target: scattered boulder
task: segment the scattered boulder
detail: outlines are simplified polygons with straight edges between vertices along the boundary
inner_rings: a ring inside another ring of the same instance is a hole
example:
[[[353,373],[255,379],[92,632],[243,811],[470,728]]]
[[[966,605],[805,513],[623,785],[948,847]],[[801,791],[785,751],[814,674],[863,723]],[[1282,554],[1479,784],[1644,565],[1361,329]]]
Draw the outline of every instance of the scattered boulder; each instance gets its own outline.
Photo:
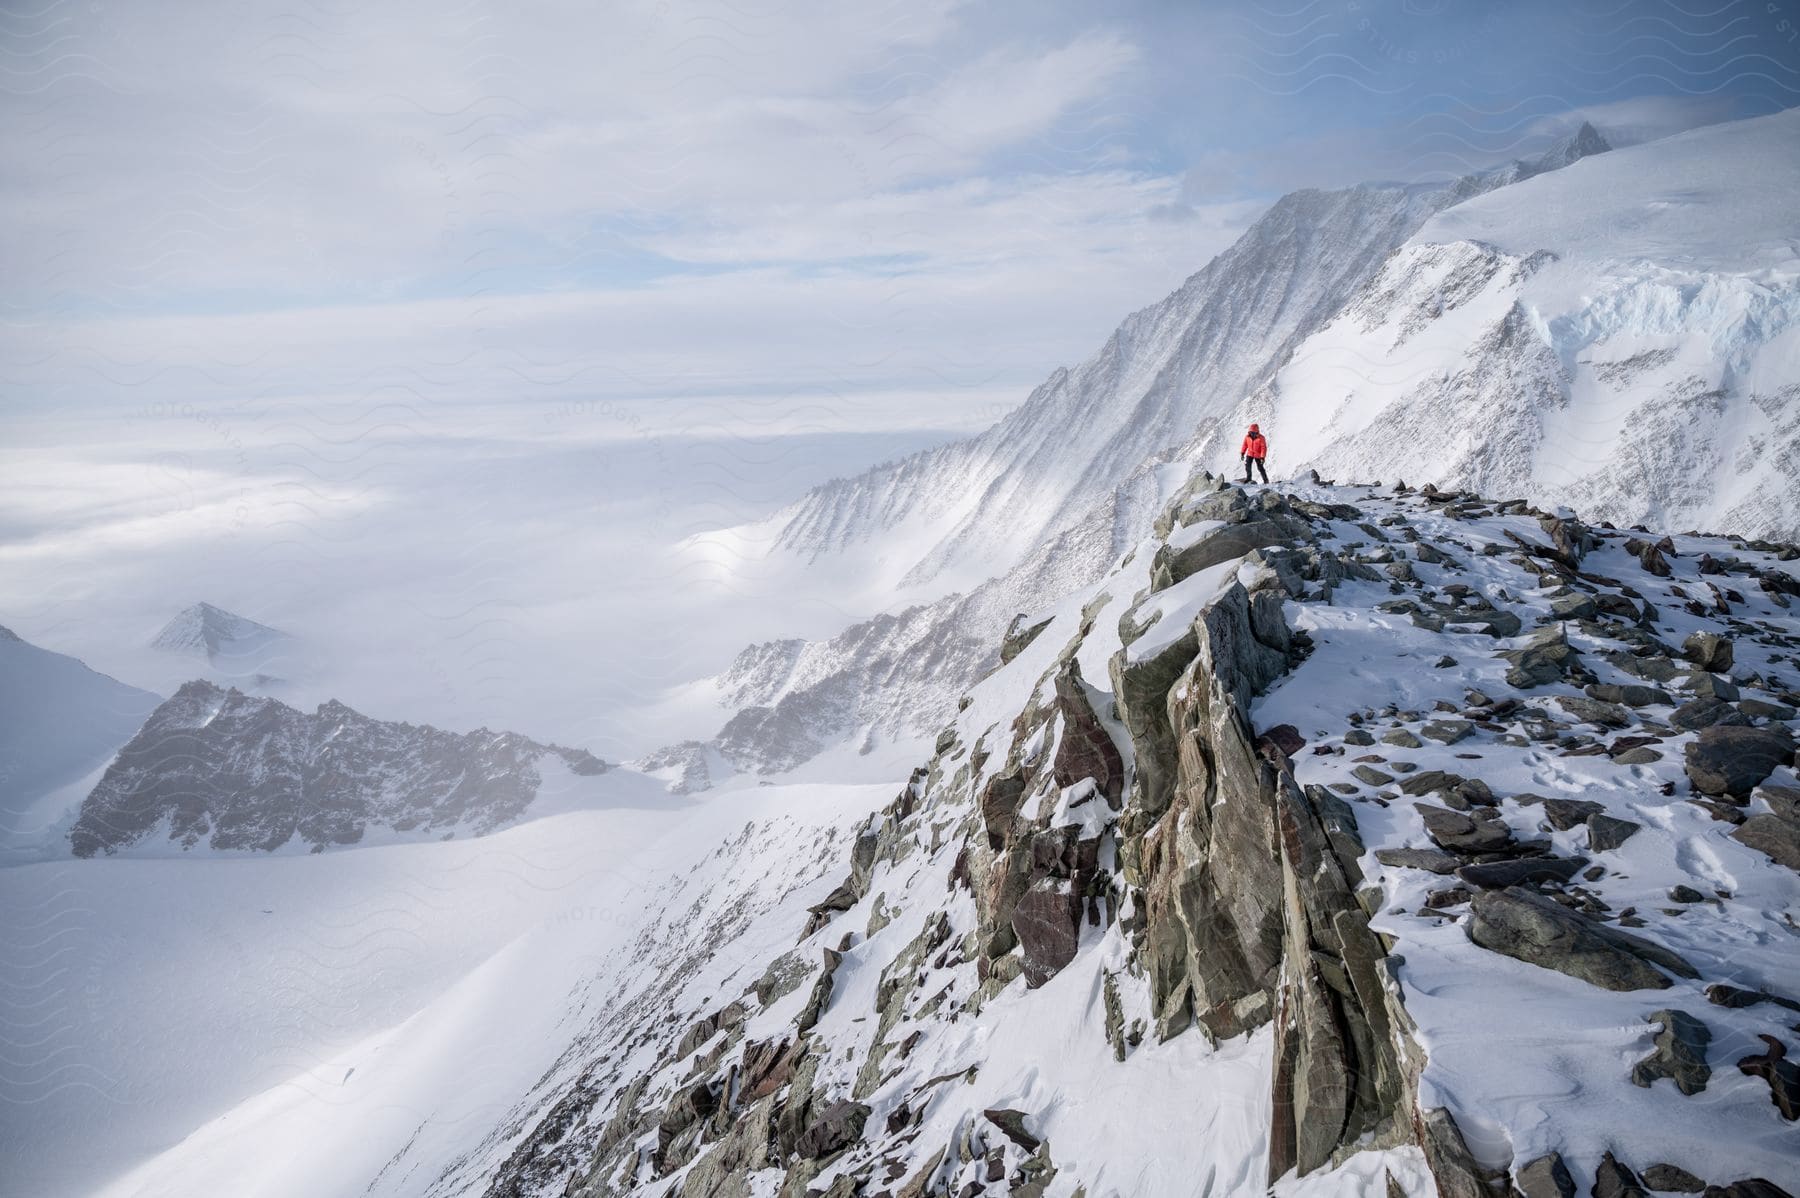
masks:
[[[1673,704],[1673,697],[1666,691],[1657,687],[1632,684],[1602,684],[1596,683],[1585,686],[1585,693],[1588,697],[1604,702],[1634,707]]]
[[[1566,831],[1585,823],[1591,816],[1604,813],[1604,805],[1586,800],[1551,798],[1542,801],[1547,821],[1558,831]]]
[[[1447,719],[1426,722],[1420,730],[1423,736],[1447,745],[1459,743],[1473,733],[1473,724],[1467,720]]]
[[[1635,1174],[1626,1166],[1615,1158],[1611,1152],[1606,1152],[1596,1171],[1596,1177],[1592,1192],[1593,1198],[1649,1198]]]
[[[1632,721],[1629,712],[1623,705],[1582,696],[1559,696],[1556,701],[1558,705],[1579,721],[1606,727],[1625,727]]]
[[[1700,696],[1677,706],[1669,717],[1671,725],[1682,731],[1694,731],[1716,726],[1748,726],[1751,720],[1730,703],[1712,696]]]
[[[1800,873],[1800,789],[1764,785],[1754,793],[1771,808],[1768,812],[1751,814],[1730,834],[1740,842],[1763,853],[1778,863]]]
[[[1395,728],[1384,733],[1381,738],[1382,743],[1402,748],[1415,749],[1422,747],[1422,742],[1410,730],[1403,728]]]
[[[1753,727],[1715,725],[1702,729],[1685,750],[1685,772],[1697,791],[1711,796],[1745,796],[1780,766],[1790,761],[1795,753],[1795,740],[1783,726]]]
[[[1711,631],[1698,631],[1687,637],[1683,644],[1682,651],[1684,657],[1708,673],[1728,673],[1734,665],[1733,643],[1727,638]]]
[[[1594,852],[1608,851],[1622,846],[1642,825],[1601,813],[1589,815],[1587,822],[1589,848]]]
[[[1517,1171],[1514,1180],[1522,1198],[1574,1198],[1576,1191],[1575,1184],[1559,1153],[1551,1152],[1528,1163]]]
[[[1657,1163],[1644,1170],[1641,1176],[1645,1185],[1657,1192],[1698,1193],[1706,1188],[1705,1183],[1691,1173],[1672,1164]]]
[[[1277,749],[1284,755],[1291,758],[1297,755],[1306,744],[1306,740],[1293,724],[1281,724],[1267,730],[1257,738],[1257,745],[1260,750],[1266,745]]]
[[[1586,858],[1529,857],[1460,866],[1455,872],[1459,879],[1480,889],[1502,889],[1523,883],[1566,883],[1588,863]]]
[[[1027,1153],[1035,1153],[1042,1142],[1040,1138],[1031,1134],[1024,1126],[1025,1116],[1023,1112],[1008,1108],[996,1108],[983,1111],[984,1117],[1002,1132],[1007,1138],[1020,1147]]]
[[[1520,689],[1529,689],[1563,680],[1579,657],[1569,644],[1561,623],[1547,627],[1534,634],[1523,648],[1498,654],[1512,666],[1505,677],[1508,684]]]
[[[1633,1065],[1631,1080],[1637,1086],[1648,1088],[1659,1078],[1670,1078],[1683,1095],[1692,1096],[1705,1090],[1711,1074],[1706,1058],[1711,1032],[1703,1022],[1680,1010],[1664,1009],[1647,1016],[1646,1021],[1660,1027],[1653,1039],[1653,1052]]]
[[[1454,872],[1461,863],[1461,858],[1438,849],[1424,848],[1382,848],[1375,851],[1376,859],[1382,864],[1397,868],[1415,868],[1442,875]]]
[[[1511,834],[1505,823],[1496,818],[1477,819],[1463,813],[1422,803],[1414,805],[1424,821],[1428,835],[1441,847],[1450,851],[1474,854],[1493,852],[1503,848],[1511,842]]]
[[[1787,1050],[1785,1044],[1773,1036],[1765,1034],[1758,1037],[1768,1046],[1764,1054],[1745,1057],[1736,1062],[1739,1070],[1746,1075],[1761,1077],[1768,1082],[1771,1092],[1771,1099],[1783,1119],[1793,1121],[1800,1118],[1800,1066],[1786,1059]]]
[[[1482,891],[1471,899],[1470,938],[1480,946],[1540,967],[1555,970],[1608,990],[1664,989],[1672,984],[1656,966],[1690,979],[1698,976],[1693,967],[1677,955],[1649,941],[1602,925],[1548,898],[1519,886],[1501,890]]]

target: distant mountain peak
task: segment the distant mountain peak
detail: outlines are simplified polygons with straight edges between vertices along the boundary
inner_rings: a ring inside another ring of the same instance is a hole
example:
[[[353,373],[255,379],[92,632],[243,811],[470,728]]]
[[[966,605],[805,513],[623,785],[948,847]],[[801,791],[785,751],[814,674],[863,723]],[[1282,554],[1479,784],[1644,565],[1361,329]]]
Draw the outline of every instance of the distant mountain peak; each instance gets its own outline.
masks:
[[[293,639],[287,633],[202,601],[185,608],[169,621],[151,642],[151,647],[162,651],[191,656],[202,656],[216,664],[220,658],[242,658]]]
[[[1604,135],[1591,123],[1584,120],[1574,132],[1559,140],[1530,163],[1532,174],[1542,173],[1569,165],[1581,159],[1608,152],[1614,148]]]

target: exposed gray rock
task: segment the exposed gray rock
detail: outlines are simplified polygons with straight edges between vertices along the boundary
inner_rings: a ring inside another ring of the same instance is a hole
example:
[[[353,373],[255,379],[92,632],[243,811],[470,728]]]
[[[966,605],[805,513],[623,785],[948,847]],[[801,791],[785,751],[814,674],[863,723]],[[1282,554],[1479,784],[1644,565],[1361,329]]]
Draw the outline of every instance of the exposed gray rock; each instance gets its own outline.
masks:
[[[1596,813],[1589,816],[1587,821],[1589,849],[1596,852],[1608,851],[1620,847],[1641,828],[1640,824],[1601,813]]]
[[[1455,871],[1459,879],[1481,889],[1502,889],[1522,883],[1562,883],[1570,881],[1578,871],[1588,863],[1586,858],[1533,857],[1491,862],[1462,866]]]
[[[823,966],[806,1003],[796,1021],[797,1031],[804,1032],[810,1030],[817,1022],[829,1005],[834,986],[834,974],[842,960],[842,955],[834,950],[827,948],[822,950]]]
[[[1786,1045],[1774,1036],[1763,1034],[1758,1037],[1768,1046],[1764,1053],[1743,1058],[1737,1062],[1738,1069],[1746,1075],[1760,1077],[1769,1083],[1772,1101],[1782,1118],[1791,1122],[1800,1119],[1800,1065],[1787,1059]]]
[[[1592,801],[1556,798],[1544,799],[1543,806],[1547,820],[1555,830],[1566,831],[1585,823],[1591,816],[1604,813],[1604,805]]]
[[[1515,1181],[1522,1198],[1574,1198],[1576,1191],[1575,1184],[1559,1153],[1552,1152],[1527,1163],[1516,1172]]]
[[[1734,839],[1765,854],[1773,860],[1800,873],[1800,823],[1775,814],[1761,813],[1749,816],[1730,833]]]
[[[1074,958],[1079,942],[1082,903],[1072,884],[1066,879],[1046,877],[1037,880],[1018,901],[1012,912],[1011,925],[1021,947],[1026,983],[1029,988],[1039,987],[1053,977]]]
[[[1421,728],[1422,736],[1447,745],[1458,743],[1468,737],[1474,730],[1473,724],[1465,720],[1436,720],[1426,722]]]
[[[1631,1079],[1634,1084],[1646,1088],[1659,1078],[1671,1078],[1682,1094],[1690,1096],[1704,1091],[1711,1076],[1711,1071],[1706,1059],[1711,1036],[1708,1028],[1703,1022],[1680,1010],[1664,1009],[1645,1017],[1646,1021],[1658,1026],[1652,1053],[1632,1066]]]
[[[1561,624],[1553,624],[1534,634],[1523,648],[1504,652],[1499,655],[1512,665],[1505,678],[1509,684],[1520,689],[1529,689],[1563,680],[1578,660],[1578,654],[1569,644]]]
[[[1704,1182],[1684,1169],[1668,1163],[1657,1163],[1642,1171],[1641,1178],[1644,1184],[1654,1191],[1684,1193],[1699,1193],[1706,1188]]]
[[[1014,616],[1004,633],[999,653],[1001,664],[1010,663],[1042,633],[1052,621],[1052,617],[1047,617],[1034,623],[1030,622],[1028,615],[1022,612]]]
[[[1556,703],[1579,721],[1606,727],[1624,727],[1631,722],[1630,713],[1623,705],[1582,696],[1557,696]]]
[[[1355,767],[1352,771],[1352,775],[1369,786],[1378,787],[1389,785],[1395,781],[1395,777],[1366,764],[1362,764]]]
[[[848,1146],[859,1138],[870,1114],[870,1108],[863,1103],[846,1100],[839,1100],[826,1109],[799,1137],[794,1150],[802,1157],[809,1159],[822,1159]]]
[[[1504,822],[1494,818],[1477,819],[1463,813],[1423,804],[1415,804],[1415,808],[1423,818],[1427,832],[1438,845],[1453,852],[1486,853],[1502,849],[1511,842],[1511,834]]]
[[[1700,731],[1685,750],[1685,772],[1697,791],[1710,795],[1745,796],[1780,766],[1790,762],[1795,752],[1795,741],[1787,729],[1777,726],[1759,728],[1715,725]]]
[[[1671,725],[1683,731],[1691,731],[1717,726],[1744,726],[1750,724],[1750,719],[1730,703],[1710,696],[1702,696],[1690,700],[1676,707],[1669,717]]]
[[[1592,1192],[1594,1198],[1649,1198],[1633,1171],[1615,1158],[1611,1152],[1606,1152],[1596,1171],[1596,1177]]]
[[[1734,702],[1741,698],[1741,693],[1738,687],[1728,679],[1722,676],[1701,672],[1697,672],[1687,676],[1681,683],[1682,688],[1694,696],[1700,698],[1715,698],[1723,701]]]
[[[1032,1134],[1026,1129],[1024,1112],[1008,1108],[994,1108],[983,1111],[984,1117],[1003,1133],[1006,1137],[1029,1153],[1035,1153],[1042,1142],[1040,1138]]]
[[[1709,673],[1728,673],[1734,665],[1734,651],[1732,641],[1725,637],[1711,631],[1697,631],[1686,638],[1683,644],[1682,651],[1684,657]]]
[[[1410,730],[1403,728],[1396,728],[1383,733],[1380,739],[1383,743],[1402,748],[1414,749],[1422,747],[1422,742]]]
[[[1584,692],[1592,699],[1633,707],[1673,704],[1673,698],[1669,693],[1661,688],[1631,684],[1602,684],[1596,683],[1587,685]]]
[[[1462,858],[1438,849],[1401,847],[1376,849],[1375,856],[1382,864],[1398,868],[1415,868],[1438,874],[1449,874],[1455,871],[1462,862]]]
[[[1699,976],[1681,957],[1651,942],[1604,926],[1527,889],[1517,888],[1477,893],[1471,901],[1470,939],[1483,947],[1547,969],[1554,969],[1608,990],[1663,989],[1672,984],[1655,965],[1687,978]]]

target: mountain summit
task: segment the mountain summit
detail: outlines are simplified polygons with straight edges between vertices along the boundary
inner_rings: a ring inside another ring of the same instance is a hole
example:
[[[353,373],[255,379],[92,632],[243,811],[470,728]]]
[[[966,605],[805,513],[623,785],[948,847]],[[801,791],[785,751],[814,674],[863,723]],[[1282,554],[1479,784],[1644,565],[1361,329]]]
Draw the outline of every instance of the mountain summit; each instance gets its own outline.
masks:
[[[228,664],[259,656],[292,639],[287,633],[235,614],[205,602],[198,602],[180,612],[167,623],[151,642],[151,647],[165,652],[205,658],[211,665]]]

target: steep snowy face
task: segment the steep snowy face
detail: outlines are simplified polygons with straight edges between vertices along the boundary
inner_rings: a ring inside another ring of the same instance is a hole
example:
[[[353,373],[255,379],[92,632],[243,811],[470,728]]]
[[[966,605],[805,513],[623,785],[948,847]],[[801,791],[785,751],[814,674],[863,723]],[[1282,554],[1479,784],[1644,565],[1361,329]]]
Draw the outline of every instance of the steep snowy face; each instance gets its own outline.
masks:
[[[152,647],[164,651],[215,660],[221,656],[241,656],[286,637],[285,633],[203,602],[185,609],[170,620],[152,641]]]
[[[745,770],[778,772],[794,768],[835,743],[917,736],[940,721],[963,688],[996,662],[993,647],[1014,614],[1093,582],[1118,560],[1186,472],[1170,449],[1207,430],[1271,377],[1292,348],[1328,321],[1435,212],[1607,150],[1602,135],[1586,125],[1539,160],[1512,164],[1440,187],[1367,186],[1338,191],[1302,191],[1282,198],[1235,244],[1160,303],[1129,316],[1096,356],[1074,370],[1058,370],[1017,410],[981,436],[825,485],[760,527],[740,531],[731,553],[794,553],[814,572],[854,579],[847,602],[888,609],[827,639],[752,645],[718,681],[722,700],[736,712],[712,743]],[[928,600],[895,611],[894,598]]]
[[[815,881],[817,831],[752,818],[658,917],[682,931],[645,947],[630,1007],[597,1002],[574,1046],[472,1149],[464,1142],[427,1192],[537,1195],[1165,1195],[1270,1193],[1290,1198],[1634,1192],[1688,1174],[1703,1182],[1796,1184],[1783,1053],[1791,1048],[1797,954],[1786,920],[1800,854],[1795,722],[1800,693],[1799,548],[1710,537],[1645,538],[1466,493],[1310,485],[1248,494],[1202,474],[1180,489],[1148,534],[1101,580],[1019,624],[922,766],[881,812],[845,819],[839,885]],[[773,896],[770,856],[791,857],[797,888]],[[407,1144],[397,1159],[415,1177],[440,1167]],[[695,937],[719,911],[746,923]]]
[[[1254,419],[1269,433],[1277,469],[1368,479],[1396,476],[1574,506],[1598,519],[1670,529],[1701,527],[1792,539],[1800,529],[1800,247],[1793,198],[1800,185],[1800,109],[1614,152],[1470,201],[1434,217],[1326,327],[1302,343],[1273,381],[1243,402],[1222,431],[1203,430],[1193,449],[1218,469],[1236,454],[1230,431]]]
[[[1230,411],[1243,395],[1265,382],[1292,346],[1324,323],[1433,213],[1470,197],[1607,149],[1604,140],[1587,126],[1540,161],[1513,165],[1435,188],[1371,185],[1336,191],[1301,191],[1283,197],[1236,242],[1165,299],[1128,317],[1096,355],[1073,370],[1059,369],[1014,412],[980,436],[820,487],[758,534],[773,535],[775,548],[811,560],[843,555],[860,564],[871,594],[916,587],[922,596],[966,589],[1005,571],[1051,537],[1075,527],[1098,503],[1111,499],[1128,507],[1127,520],[1140,525],[1163,497],[1140,466],[1189,438],[1196,427]]]
[[[168,654],[204,659],[220,677],[256,684],[276,682],[293,673],[297,643],[286,633],[203,602],[185,608],[168,622],[151,642],[150,648]]]
[[[117,749],[129,740],[161,700],[158,696],[95,672],[76,659],[31,645],[6,629],[0,627],[0,849],[11,855],[39,846],[66,808],[62,803],[40,801],[103,767]]]
[[[540,744],[513,733],[480,730],[463,736],[433,728],[372,720],[334,700],[309,715],[276,701],[195,680],[157,708],[135,737],[124,746],[82,805],[68,840],[77,857],[137,849],[155,854],[204,847],[221,851],[318,850],[376,839],[429,839],[486,833],[520,818],[545,789],[580,792],[579,779],[595,778],[609,767],[584,751]]]

